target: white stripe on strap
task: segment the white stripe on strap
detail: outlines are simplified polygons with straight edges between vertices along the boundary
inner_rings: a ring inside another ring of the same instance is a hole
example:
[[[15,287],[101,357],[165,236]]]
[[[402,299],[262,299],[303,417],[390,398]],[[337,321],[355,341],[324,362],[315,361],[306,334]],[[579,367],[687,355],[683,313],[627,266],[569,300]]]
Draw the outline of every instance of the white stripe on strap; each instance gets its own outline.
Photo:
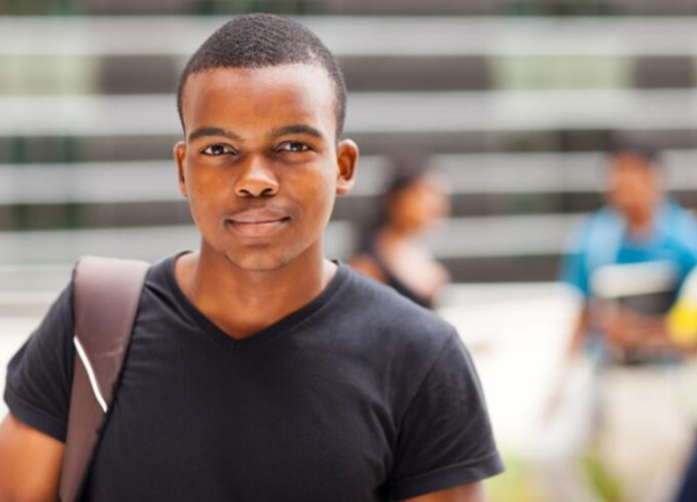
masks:
[[[98,403],[105,413],[107,412],[107,404],[101,393],[92,367],[87,356],[87,355],[76,335],[73,340],[77,350],[77,352],[82,362],[86,369],[93,392]]]

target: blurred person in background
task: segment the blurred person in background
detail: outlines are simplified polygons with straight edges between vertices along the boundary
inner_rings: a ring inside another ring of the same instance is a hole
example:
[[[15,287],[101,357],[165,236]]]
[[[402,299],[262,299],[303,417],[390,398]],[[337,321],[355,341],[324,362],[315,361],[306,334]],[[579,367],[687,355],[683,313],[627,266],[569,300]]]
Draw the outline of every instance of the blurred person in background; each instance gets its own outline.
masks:
[[[689,356],[694,356],[697,351],[697,268],[693,270],[685,280],[678,297],[667,315],[663,318],[648,317],[637,314],[626,314],[626,322],[630,322],[643,331],[644,336],[653,338],[653,343],[657,346],[668,346]],[[680,488],[676,493],[676,502],[694,502],[697,498],[697,442],[695,442],[691,456],[687,463]],[[688,376],[691,380],[685,389],[686,393],[687,406],[692,415],[692,421],[693,427],[697,416],[697,399],[694,394],[697,384],[697,375],[693,360],[692,369]]]
[[[363,231],[357,253],[349,262],[353,268],[390,286],[402,295],[427,308],[433,308],[439,294],[449,282],[449,273],[417,239],[449,214],[450,205],[443,181],[432,166],[430,157],[417,153],[390,157],[391,178],[385,191],[378,214]]]
[[[686,279],[673,306],[664,318],[649,317],[636,314],[626,315],[626,322],[634,324],[637,328],[641,327],[644,336],[652,337],[656,346],[668,346],[689,356],[694,356],[697,351],[697,269],[694,269]],[[692,453],[684,473],[680,488],[676,493],[676,502],[694,502],[697,498],[697,442],[695,442]],[[697,387],[697,373],[693,359],[691,369],[686,376],[690,379],[685,386],[686,406],[691,414],[691,423],[694,427],[697,416],[697,399],[694,394]]]
[[[586,306],[580,318],[571,347],[572,354],[584,346],[598,357],[638,363],[656,356],[655,338],[643,339],[636,330],[642,328],[633,323],[632,313],[660,316],[667,312],[684,280],[697,263],[697,228],[693,216],[664,194],[656,152],[646,148],[634,146],[621,146],[610,154],[606,193],[607,205],[586,220],[576,235],[572,251],[562,266],[562,280],[576,288],[583,296]],[[608,305],[607,299],[617,300]]]
[[[659,338],[666,339],[677,348],[693,355],[697,350],[697,269],[690,274],[680,292],[678,299],[668,315],[665,323],[656,330]],[[692,454],[684,473],[680,488],[676,495],[676,502],[692,502],[697,500],[697,440],[694,444]],[[694,360],[693,362],[693,370],[689,376],[692,378],[691,386],[686,387],[692,391],[688,397],[688,405],[692,414],[692,423],[694,428],[697,412],[697,398],[693,395],[697,385],[697,374],[694,370]]]
[[[684,281],[697,262],[697,227],[692,216],[663,192],[656,152],[643,147],[622,145],[609,155],[606,199],[608,204],[587,219],[576,234],[572,251],[563,263],[562,280],[576,288],[582,296],[583,304],[568,353],[568,368],[574,367],[574,360],[583,355],[600,370],[596,400],[599,423],[595,432],[601,459],[619,484],[626,502],[660,502],[669,499],[684,450],[688,420],[677,382],[681,358],[678,350],[664,338],[651,335],[655,323],[662,323]],[[568,369],[561,380],[559,394],[571,379]],[[589,423],[594,421],[593,405],[586,412]]]

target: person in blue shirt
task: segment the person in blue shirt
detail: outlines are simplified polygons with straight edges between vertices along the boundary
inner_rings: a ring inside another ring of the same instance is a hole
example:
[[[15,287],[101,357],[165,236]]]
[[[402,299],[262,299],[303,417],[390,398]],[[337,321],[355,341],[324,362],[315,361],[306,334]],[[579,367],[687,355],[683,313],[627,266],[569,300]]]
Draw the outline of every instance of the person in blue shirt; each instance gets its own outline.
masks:
[[[582,305],[568,350],[566,367],[551,401],[551,409],[560,402],[575,367],[585,360],[601,370],[591,381],[598,383],[587,388],[595,405],[586,410],[589,426],[604,466],[618,483],[624,499],[636,502],[659,502],[665,500],[674,487],[676,473],[668,470],[682,456],[689,441],[690,429],[676,382],[680,372],[680,350],[664,336],[656,336],[668,318],[678,293],[687,277],[697,264],[697,225],[692,215],[664,192],[657,153],[649,149],[635,146],[621,146],[609,154],[605,206],[584,220],[573,237],[571,249],[562,264],[560,279],[577,289],[582,299]]]
[[[587,342],[590,334],[599,334],[604,338],[603,343],[617,356],[655,341],[650,337],[641,337],[646,319],[617,303],[614,308],[591,312],[589,307],[594,299],[611,297],[618,299],[655,292],[667,293],[667,301],[638,313],[661,315],[667,312],[684,280],[697,263],[697,225],[692,215],[663,192],[656,152],[645,148],[633,147],[621,147],[611,152],[606,196],[608,204],[589,217],[581,226],[575,236],[571,251],[563,263],[561,277],[563,281],[575,287],[584,298],[585,307],[576,330],[571,349],[572,354]],[[607,273],[617,266],[620,273]],[[620,272],[624,265],[626,273]]]

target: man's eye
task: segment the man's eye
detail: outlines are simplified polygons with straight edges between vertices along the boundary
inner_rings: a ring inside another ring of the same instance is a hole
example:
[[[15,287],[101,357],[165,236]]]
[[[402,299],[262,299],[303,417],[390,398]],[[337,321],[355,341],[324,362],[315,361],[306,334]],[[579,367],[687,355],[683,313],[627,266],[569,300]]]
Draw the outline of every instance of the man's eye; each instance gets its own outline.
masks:
[[[286,142],[280,146],[279,150],[284,151],[294,152],[295,153],[309,151],[310,149],[306,144],[299,142]]]
[[[222,155],[228,153],[232,153],[232,149],[223,145],[212,145],[205,148],[202,152],[203,154],[213,156],[217,156]]]

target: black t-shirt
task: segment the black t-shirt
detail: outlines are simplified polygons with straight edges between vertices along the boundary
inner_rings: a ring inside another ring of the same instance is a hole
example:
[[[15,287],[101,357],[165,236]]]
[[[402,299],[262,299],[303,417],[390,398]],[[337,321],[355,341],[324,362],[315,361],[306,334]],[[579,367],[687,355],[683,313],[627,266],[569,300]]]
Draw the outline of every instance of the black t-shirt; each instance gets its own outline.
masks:
[[[122,379],[89,475],[83,501],[116,502],[126,501],[287,502],[367,502],[405,499],[479,480],[502,471],[479,383],[471,360],[454,329],[436,316],[341,264],[335,277],[318,297],[301,309],[251,337],[236,340],[224,333],[188,300],[174,278],[175,255],[153,266],[148,273]],[[5,399],[15,418],[59,440],[65,440],[74,356],[72,304],[72,288],[70,284],[50,309],[43,322],[9,363]]]

